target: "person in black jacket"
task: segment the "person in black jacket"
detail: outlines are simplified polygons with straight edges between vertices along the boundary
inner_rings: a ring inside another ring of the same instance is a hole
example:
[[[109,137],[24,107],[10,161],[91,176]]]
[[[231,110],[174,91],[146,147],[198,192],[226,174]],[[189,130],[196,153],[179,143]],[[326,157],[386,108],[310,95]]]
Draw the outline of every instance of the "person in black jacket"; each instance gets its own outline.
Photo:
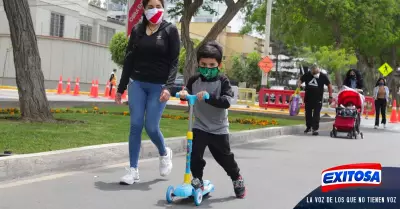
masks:
[[[343,85],[358,91],[358,92],[362,92],[364,85],[363,80],[361,74],[358,70],[354,69],[350,69],[346,74],[346,76],[344,80]]]
[[[129,140],[130,167],[127,174],[121,178],[121,184],[132,184],[139,181],[138,162],[141,144],[141,134],[144,127],[151,140],[155,144],[159,151],[160,157],[160,176],[166,176],[172,171],[172,150],[165,146],[164,139],[159,127],[160,120],[167,101],[170,99],[170,92],[177,74],[178,59],[180,50],[180,40],[177,27],[163,20],[164,8],[164,0],[143,0],[144,12],[143,21],[132,29],[127,48],[121,77],[116,97],[116,102],[121,105],[121,96],[128,84],[128,96],[131,122]]]

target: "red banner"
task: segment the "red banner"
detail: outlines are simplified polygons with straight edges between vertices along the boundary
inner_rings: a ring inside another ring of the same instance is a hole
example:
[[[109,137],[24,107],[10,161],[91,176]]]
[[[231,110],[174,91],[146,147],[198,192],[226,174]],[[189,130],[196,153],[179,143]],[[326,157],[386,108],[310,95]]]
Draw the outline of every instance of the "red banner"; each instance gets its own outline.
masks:
[[[128,18],[127,36],[131,36],[130,35],[132,29],[140,20],[144,11],[143,7],[142,0],[134,0],[134,2],[130,8],[129,7]]]

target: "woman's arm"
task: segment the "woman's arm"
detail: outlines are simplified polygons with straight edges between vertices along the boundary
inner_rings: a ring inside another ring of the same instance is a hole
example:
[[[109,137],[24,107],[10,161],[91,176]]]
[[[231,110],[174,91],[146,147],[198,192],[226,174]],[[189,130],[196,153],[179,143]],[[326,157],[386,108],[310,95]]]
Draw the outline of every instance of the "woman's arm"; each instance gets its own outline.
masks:
[[[133,41],[136,36],[136,32],[135,27],[132,29],[128,44],[126,50],[124,62],[123,66],[123,70],[121,76],[117,92],[123,94],[126,89],[131,75],[131,71],[133,68],[133,60],[134,56],[133,55],[134,49],[134,45]]]
[[[165,89],[169,90],[171,93],[171,88],[173,87],[174,81],[175,81],[178,69],[178,62],[180,50],[180,39],[179,35],[178,30],[175,25],[170,25],[170,30],[168,40],[170,63],[169,75],[166,84]]]
[[[373,97],[375,101],[377,99],[377,95],[378,87],[374,87],[373,92]]]

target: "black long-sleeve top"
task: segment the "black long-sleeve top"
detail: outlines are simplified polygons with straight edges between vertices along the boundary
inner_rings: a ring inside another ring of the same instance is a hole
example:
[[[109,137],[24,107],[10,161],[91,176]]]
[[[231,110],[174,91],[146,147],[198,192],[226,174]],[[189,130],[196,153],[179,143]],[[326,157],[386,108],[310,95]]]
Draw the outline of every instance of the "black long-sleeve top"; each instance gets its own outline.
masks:
[[[146,27],[142,25],[132,29],[131,35],[127,47],[123,69],[118,89],[118,93],[123,93],[126,89],[129,82],[129,78],[139,81],[160,84],[165,84],[165,89],[170,90],[174,83],[176,77],[178,65],[178,61],[180,49],[180,40],[178,31],[175,25],[174,25],[163,20],[157,32],[149,36],[146,33]]]

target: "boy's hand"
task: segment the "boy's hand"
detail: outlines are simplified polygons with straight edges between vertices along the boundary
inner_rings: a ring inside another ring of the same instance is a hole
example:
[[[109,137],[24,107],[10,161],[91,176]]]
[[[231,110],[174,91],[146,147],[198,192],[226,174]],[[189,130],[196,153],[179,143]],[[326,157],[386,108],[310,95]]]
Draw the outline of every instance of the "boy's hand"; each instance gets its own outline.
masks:
[[[196,95],[199,101],[203,100],[204,99],[204,95],[208,93],[206,91],[202,91],[196,94]]]
[[[182,99],[186,99],[186,97],[188,94],[189,93],[185,90],[183,90],[179,92],[180,98]]]

